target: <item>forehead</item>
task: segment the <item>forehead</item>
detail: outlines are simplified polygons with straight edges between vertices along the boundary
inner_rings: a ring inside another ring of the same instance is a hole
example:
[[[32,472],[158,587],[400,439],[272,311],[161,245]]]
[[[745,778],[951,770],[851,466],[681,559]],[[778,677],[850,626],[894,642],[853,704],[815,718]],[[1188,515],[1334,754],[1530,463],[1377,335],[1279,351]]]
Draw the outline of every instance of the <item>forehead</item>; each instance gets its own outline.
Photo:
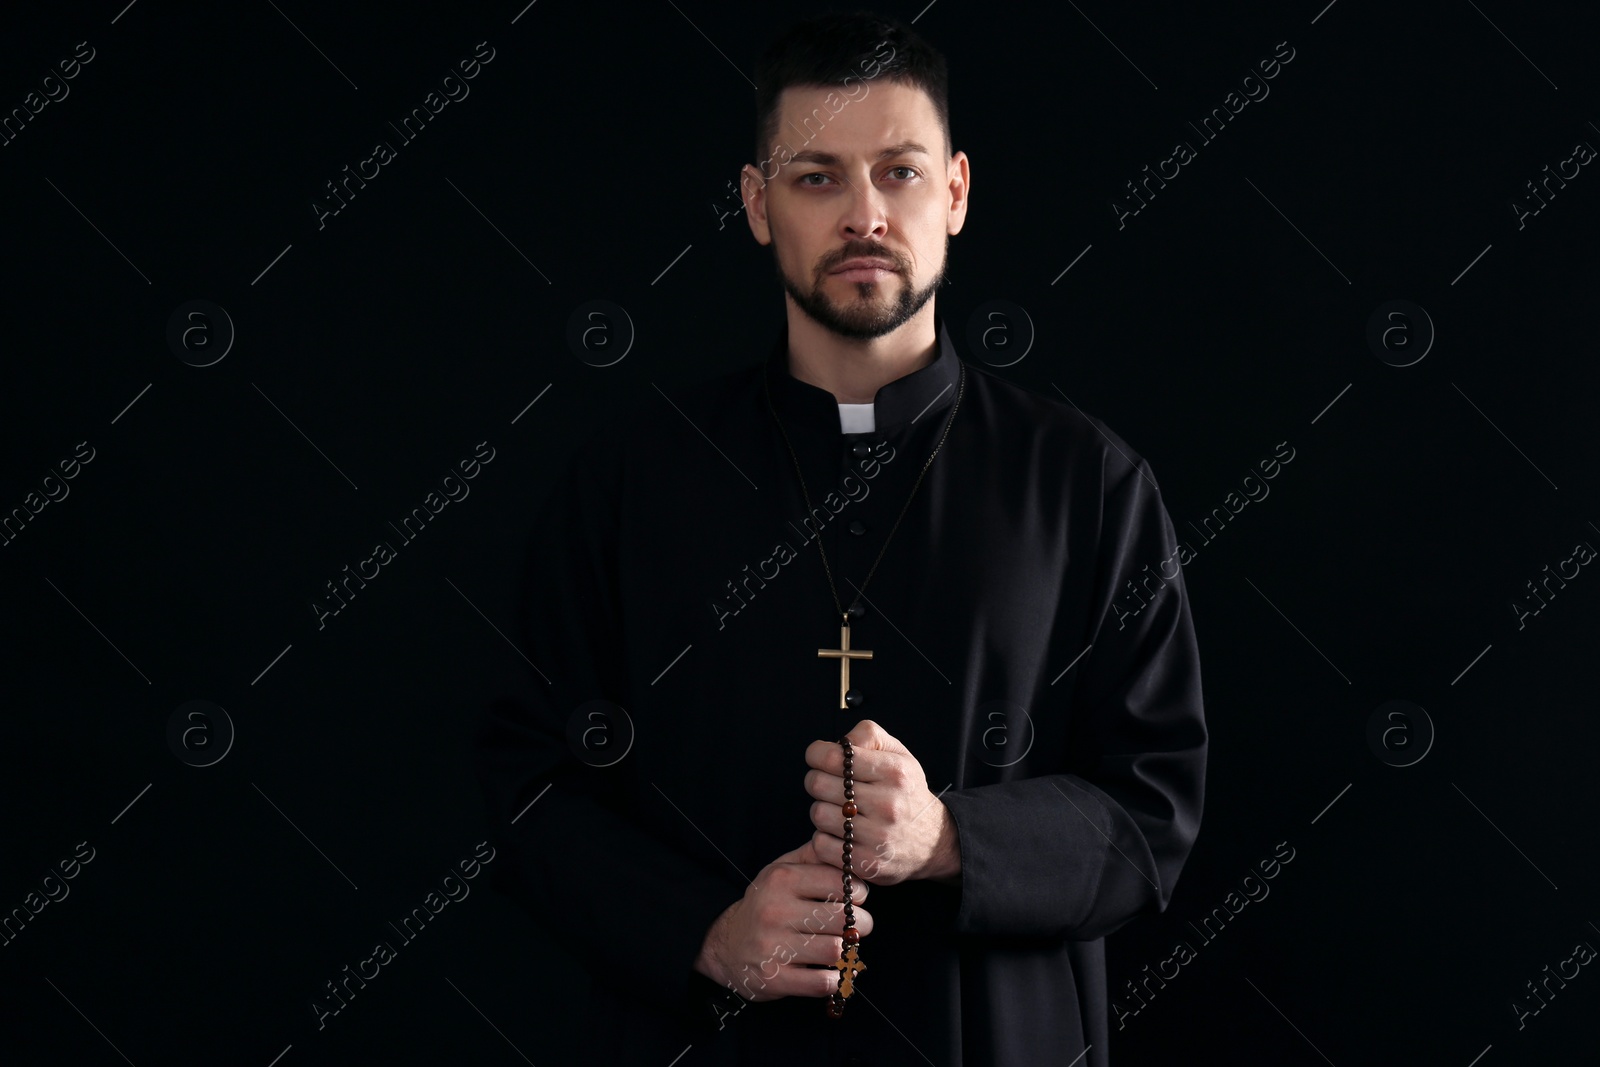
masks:
[[[882,148],[907,141],[918,142],[935,154],[941,151],[943,136],[932,99],[919,88],[885,79],[873,81],[858,80],[847,86],[789,86],[780,94],[774,146],[787,144],[794,153],[817,151],[845,158],[875,157]]]

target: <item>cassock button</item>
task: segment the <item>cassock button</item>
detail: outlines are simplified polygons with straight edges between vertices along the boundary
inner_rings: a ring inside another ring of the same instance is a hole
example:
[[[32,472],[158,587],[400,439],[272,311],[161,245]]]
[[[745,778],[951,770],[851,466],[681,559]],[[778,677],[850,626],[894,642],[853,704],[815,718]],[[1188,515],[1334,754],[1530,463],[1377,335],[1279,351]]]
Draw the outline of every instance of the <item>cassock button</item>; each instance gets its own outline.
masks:
[[[866,526],[861,520],[853,520],[848,527],[851,534],[859,536],[863,535],[868,531]]]
[[[845,693],[845,701],[849,708],[854,708],[861,706],[866,699],[864,693],[860,690],[852,687]]]
[[[871,450],[871,446],[865,442],[857,442],[852,447],[852,452],[855,457],[860,458],[864,458],[870,454]]]

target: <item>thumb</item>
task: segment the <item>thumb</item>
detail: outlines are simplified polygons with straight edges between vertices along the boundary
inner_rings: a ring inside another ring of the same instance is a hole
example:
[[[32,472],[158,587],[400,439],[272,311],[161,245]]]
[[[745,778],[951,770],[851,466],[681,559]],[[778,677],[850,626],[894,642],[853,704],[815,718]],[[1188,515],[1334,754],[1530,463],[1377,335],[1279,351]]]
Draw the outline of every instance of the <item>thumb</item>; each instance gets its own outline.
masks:
[[[815,852],[813,840],[809,837],[803,845],[778,857],[773,863],[810,863],[815,864],[821,862]]]

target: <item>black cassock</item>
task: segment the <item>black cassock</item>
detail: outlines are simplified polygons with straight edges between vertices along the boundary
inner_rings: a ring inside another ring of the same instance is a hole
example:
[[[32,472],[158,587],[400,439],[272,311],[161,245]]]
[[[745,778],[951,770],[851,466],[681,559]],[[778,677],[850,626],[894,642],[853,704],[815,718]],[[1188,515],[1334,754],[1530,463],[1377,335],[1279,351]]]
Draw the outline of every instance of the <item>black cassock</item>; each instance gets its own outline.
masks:
[[[564,949],[556,968],[591,968],[596,1015],[584,1025],[595,1063],[779,1064],[1104,1065],[1110,1061],[1104,937],[1137,916],[1164,910],[1200,827],[1207,746],[1198,653],[1173,530],[1148,463],[1098,419],[970,364],[949,434],[891,540],[851,628],[852,646],[875,654],[849,667],[864,704],[841,710],[839,662],[816,653],[839,645],[839,618],[814,538],[820,534],[842,603],[850,605],[946,424],[963,364],[940,321],[938,358],[876,392],[873,432],[844,434],[835,396],[788,374],[785,330],[766,361],[641,404],[591,437],[546,503],[529,543],[519,602],[529,693],[492,701],[475,745],[476,766],[496,822],[496,886],[530,910]],[[865,717],[876,721],[914,754],[959,828],[960,885],[921,880],[872,887],[865,906],[877,925],[861,942],[862,971],[841,1019],[828,1018],[824,997],[746,1001],[691,969],[707,929],[765,865],[811,837],[804,751],[814,739],[836,740]],[[791,457],[764,402],[765,375],[817,510],[808,517]]]

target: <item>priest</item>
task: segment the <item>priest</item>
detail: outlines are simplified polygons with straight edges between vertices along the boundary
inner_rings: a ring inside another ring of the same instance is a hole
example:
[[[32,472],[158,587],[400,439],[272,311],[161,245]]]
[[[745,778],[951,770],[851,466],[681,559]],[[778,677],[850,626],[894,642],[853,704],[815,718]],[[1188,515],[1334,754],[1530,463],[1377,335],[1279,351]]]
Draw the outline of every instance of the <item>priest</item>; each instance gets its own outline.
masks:
[[[597,1064],[767,1064],[1100,1065],[1110,1062],[1104,938],[1134,919],[1164,910],[1200,828],[1207,746],[1198,652],[1175,536],[1149,462],[1098,418],[963,360],[935,306],[949,245],[968,212],[970,160],[950,147],[944,59],[905,25],[855,14],[804,22],[773,44],[758,69],[758,160],[743,171],[748,226],[773,255],[787,315],[764,360],[651,398],[588,439],[547,500],[522,562],[517,635],[529,686],[488,706],[473,759],[495,820],[496,884],[544,924],[562,949],[551,983],[589,975],[598,1011],[585,1034]]]

